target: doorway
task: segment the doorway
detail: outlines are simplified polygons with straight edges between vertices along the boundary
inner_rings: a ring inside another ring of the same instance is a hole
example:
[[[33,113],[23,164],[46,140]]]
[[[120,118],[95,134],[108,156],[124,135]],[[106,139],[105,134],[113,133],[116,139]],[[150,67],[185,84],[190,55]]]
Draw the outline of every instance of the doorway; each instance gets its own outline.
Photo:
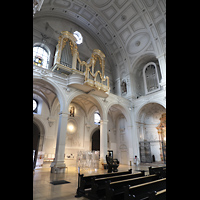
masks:
[[[92,152],[93,150],[96,151],[100,151],[100,130],[99,129],[95,131],[92,136]]]
[[[40,138],[40,131],[38,127],[33,123],[33,148],[34,152],[33,159],[33,171],[35,168],[37,159],[38,151],[39,144]]]

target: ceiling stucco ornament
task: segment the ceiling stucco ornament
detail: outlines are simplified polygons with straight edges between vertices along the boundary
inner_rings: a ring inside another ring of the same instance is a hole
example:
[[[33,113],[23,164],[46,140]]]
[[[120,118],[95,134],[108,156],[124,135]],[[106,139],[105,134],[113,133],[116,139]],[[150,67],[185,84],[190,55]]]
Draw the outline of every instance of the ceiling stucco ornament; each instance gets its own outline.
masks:
[[[135,35],[127,41],[127,50],[129,54],[134,54],[138,53],[144,49],[146,47],[147,47],[150,41],[150,37],[148,33],[144,32],[143,33],[139,33]]]
[[[127,17],[126,15],[122,15],[121,18],[122,21],[126,21]]]

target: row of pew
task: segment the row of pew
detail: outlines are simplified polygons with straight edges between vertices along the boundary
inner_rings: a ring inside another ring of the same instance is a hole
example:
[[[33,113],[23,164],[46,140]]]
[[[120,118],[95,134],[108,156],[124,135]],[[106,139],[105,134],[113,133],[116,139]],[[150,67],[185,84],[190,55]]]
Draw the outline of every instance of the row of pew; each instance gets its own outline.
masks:
[[[105,174],[101,174],[88,176],[84,176],[84,174],[79,174],[79,178],[77,192],[75,197],[79,197],[83,196],[91,200],[158,200],[162,200],[166,199],[166,167],[159,167],[155,168],[149,167],[149,175],[145,175],[145,171],[141,171],[137,173],[132,173],[132,169],[122,172],[118,172]]]

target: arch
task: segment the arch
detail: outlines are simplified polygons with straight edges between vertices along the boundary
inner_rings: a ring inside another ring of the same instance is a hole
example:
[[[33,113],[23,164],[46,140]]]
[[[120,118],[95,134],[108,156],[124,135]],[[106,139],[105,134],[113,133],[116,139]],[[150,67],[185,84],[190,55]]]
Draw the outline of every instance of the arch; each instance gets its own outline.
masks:
[[[100,128],[99,127],[95,127],[94,130],[93,128],[90,134],[90,141],[92,141],[92,136],[94,133],[95,132],[98,130],[100,130]]]
[[[43,150],[43,146],[45,133],[46,129],[45,126],[41,120],[39,119],[34,115],[33,119],[33,123],[36,125],[39,130],[40,134],[40,138],[38,150],[41,151]]]
[[[146,102],[142,104],[137,108],[136,115],[136,122],[139,122],[140,121],[139,117],[144,107],[149,104],[155,103],[161,105],[165,110],[166,108],[166,104],[162,101],[153,101],[146,103]]]
[[[33,77],[33,86],[36,82],[46,85],[46,84],[48,85],[52,88],[57,96],[58,99],[60,104],[60,112],[67,112],[66,101],[65,94],[64,96],[63,92],[59,86],[54,82],[47,79],[45,81],[43,78],[37,77]]]
[[[109,105],[107,109],[107,115],[109,111],[112,106],[118,107],[116,108],[121,111],[121,112],[125,117],[129,125],[131,126],[132,123],[130,113],[129,115],[129,110],[125,107],[121,105],[116,103],[113,103]]]
[[[153,155],[154,155],[156,161],[161,161],[161,150],[162,146],[160,138],[158,131],[156,127],[160,124],[160,118],[163,113],[166,113],[166,110],[164,106],[159,103],[153,102],[149,102],[139,107],[136,117],[137,135],[139,139],[139,144],[140,156],[141,162],[150,162]],[[144,146],[150,150],[147,151],[143,151]]]
[[[137,70],[142,66],[145,66],[146,63],[151,62],[155,62],[157,61],[156,54],[154,53],[144,53],[143,55],[139,56],[136,59],[133,64],[131,69],[131,73],[136,74]]]
[[[97,130],[93,132],[92,136],[92,140],[91,141],[92,145],[91,150],[100,151],[100,129],[95,129]]]
[[[92,151],[92,137],[94,133],[98,130],[100,131],[100,128],[98,127],[96,127],[93,129],[92,130],[90,133],[90,137],[91,149]]]
[[[33,47],[37,47],[38,46],[45,49],[50,57],[51,52],[49,48],[46,44],[38,42],[37,42],[35,43],[34,43]]]
[[[77,91],[75,92],[74,92],[69,96],[67,100],[67,105],[65,106],[69,107],[70,104],[74,99],[84,97],[82,98],[87,98],[89,102],[90,100],[97,108],[101,116],[101,119],[106,119],[107,115],[106,117],[103,111],[104,109],[103,110],[103,105],[99,99],[95,96],[88,94],[85,93],[81,91]],[[83,110],[86,110],[83,108],[82,106]]]

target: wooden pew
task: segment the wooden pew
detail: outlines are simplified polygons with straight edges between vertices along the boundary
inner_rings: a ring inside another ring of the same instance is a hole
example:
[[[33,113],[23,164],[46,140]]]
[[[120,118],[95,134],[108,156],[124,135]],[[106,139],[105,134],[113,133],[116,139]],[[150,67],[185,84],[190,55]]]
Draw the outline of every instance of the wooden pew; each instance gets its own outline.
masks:
[[[91,191],[89,191],[88,197],[93,200],[99,199],[105,195],[106,195],[106,187],[109,187],[109,185],[106,185],[106,182],[110,182],[109,183],[118,181],[118,182],[122,180],[128,180],[139,177],[143,177],[145,176],[144,171],[142,171],[137,173],[131,174],[122,175],[118,176],[108,177],[102,178],[92,179],[92,187]]]
[[[78,186],[76,194],[75,198],[76,197],[87,196],[88,194],[89,193],[85,191],[90,188],[91,188],[91,183],[92,179],[99,178],[112,177],[122,175],[128,174],[132,174],[132,169],[127,170],[129,171],[117,172],[113,173],[101,174],[94,175],[84,176],[84,174],[78,174],[79,177],[77,178],[79,179],[78,182]]]
[[[166,200],[166,189],[162,189],[164,190],[161,190],[157,192],[156,191],[148,192],[148,196],[144,198],[141,199],[144,200]]]
[[[121,181],[111,182],[110,181],[106,182],[106,200],[110,200],[123,199],[124,197],[124,186],[135,186],[139,184],[150,182],[158,179],[159,177],[159,175],[155,174],[147,176],[146,176],[134,178]]]
[[[166,189],[162,189],[164,190],[161,190],[157,192],[155,191],[151,193],[153,194],[151,194],[146,198],[143,200],[166,200]]]
[[[125,186],[124,189],[124,200],[139,200],[144,199],[148,197],[150,192],[159,191],[166,189],[166,178],[162,178],[164,179],[160,179],[150,182],[141,184],[134,186],[128,187],[130,186]],[[117,199],[118,198],[114,199],[117,200]],[[159,194],[158,197],[159,199]]]
[[[155,167],[155,168],[153,167],[149,167],[149,175],[156,174],[160,174],[160,178],[166,178],[166,167]]]
[[[163,190],[156,192],[155,196],[156,197],[148,200],[155,200],[153,199],[158,200],[165,200],[166,198],[166,189],[163,189]]]

